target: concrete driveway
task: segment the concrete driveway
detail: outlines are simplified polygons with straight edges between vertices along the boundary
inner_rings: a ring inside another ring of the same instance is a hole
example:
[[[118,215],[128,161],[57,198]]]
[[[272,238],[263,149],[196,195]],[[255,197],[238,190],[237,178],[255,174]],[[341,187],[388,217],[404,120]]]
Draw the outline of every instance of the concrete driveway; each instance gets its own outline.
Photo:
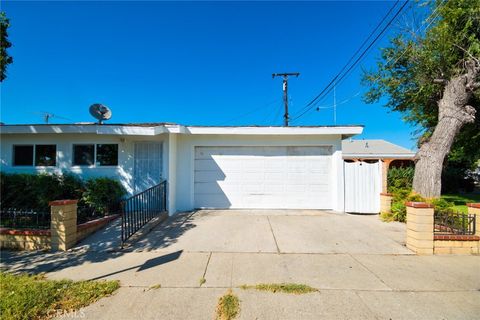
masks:
[[[404,247],[405,225],[398,223],[382,223],[377,216],[360,216],[317,211],[280,211],[249,210],[205,211],[176,215],[128,250],[110,251],[101,246],[81,246],[72,252],[50,254],[18,253],[2,254],[1,267],[12,271],[45,272],[51,279],[119,279],[123,287],[112,297],[104,299],[82,310],[82,317],[88,319],[212,319],[218,299],[231,287],[241,300],[240,319],[477,319],[480,312],[480,256],[416,256]],[[304,295],[294,295],[243,290],[239,286],[283,282],[308,284],[320,291]],[[102,233],[90,239],[98,239]]]
[[[168,252],[182,250],[186,252],[277,253],[354,253],[377,254],[412,254],[404,245],[405,237],[405,225],[401,223],[382,223],[376,215],[355,215],[315,210],[203,210],[194,212],[180,214],[171,218],[169,222],[156,228],[143,239],[135,244],[133,248],[138,251],[148,251],[152,250]]]

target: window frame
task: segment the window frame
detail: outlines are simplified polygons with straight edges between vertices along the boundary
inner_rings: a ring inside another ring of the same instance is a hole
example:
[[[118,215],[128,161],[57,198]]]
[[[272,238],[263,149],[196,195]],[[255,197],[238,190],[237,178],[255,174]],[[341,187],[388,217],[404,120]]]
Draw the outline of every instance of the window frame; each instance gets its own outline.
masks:
[[[94,143],[85,143],[79,142],[81,143],[72,143],[71,148],[71,167],[78,168],[91,168],[95,167],[96,151],[96,144]],[[87,146],[88,144],[88,146],[93,145],[93,164],[89,165],[90,164],[76,164],[74,163],[75,159],[75,146]]]
[[[35,161],[35,144],[27,143],[23,144],[13,144],[12,147],[12,167],[26,168],[33,167],[34,167]],[[31,164],[27,165],[19,165],[15,164],[15,160],[16,152],[15,148],[18,147],[28,147],[31,146],[32,148],[32,159]]]
[[[50,168],[54,168],[58,167],[58,144],[45,142],[45,143],[41,142],[39,143],[16,143],[12,144],[11,165],[12,167],[19,168],[38,168],[43,169]],[[48,145],[55,146],[55,165],[50,166],[40,165],[36,165],[36,146],[38,145]],[[33,148],[33,153],[32,164],[28,165],[16,165],[15,162],[15,147],[18,146],[32,146]]]
[[[120,145],[117,143],[95,143],[95,157],[94,161],[95,167],[105,168],[106,166],[107,168],[110,167],[115,168],[119,166],[119,155]],[[116,157],[117,163],[116,165],[98,165],[97,157],[98,153],[98,145],[116,145],[116,149],[117,153]]]
[[[39,143],[34,145],[34,159],[33,163],[34,167],[39,168],[44,168],[57,167],[58,161],[58,148],[57,144],[51,143]],[[48,146],[54,146],[55,148],[55,165],[49,165],[51,166],[43,165],[36,165],[37,147],[37,145]]]
[[[116,142],[79,142],[77,143],[72,143],[70,144],[71,156],[70,162],[71,164],[71,168],[118,168],[120,165],[120,143]],[[97,145],[103,145],[101,144],[106,145],[110,144],[113,145],[117,145],[117,165],[98,165],[97,162]],[[82,165],[74,164],[74,147],[77,145],[93,145],[94,147],[93,160],[93,164],[91,165]]]

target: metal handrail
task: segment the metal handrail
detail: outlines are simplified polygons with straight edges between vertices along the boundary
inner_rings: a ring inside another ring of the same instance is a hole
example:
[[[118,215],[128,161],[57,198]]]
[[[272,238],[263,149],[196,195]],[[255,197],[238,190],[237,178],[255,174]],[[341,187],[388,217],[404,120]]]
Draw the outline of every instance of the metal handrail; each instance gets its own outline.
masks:
[[[126,240],[127,240],[147,223],[154,218],[167,211],[166,207],[167,197],[167,181],[163,180],[158,184],[126,199],[121,202],[121,219],[122,247]]]

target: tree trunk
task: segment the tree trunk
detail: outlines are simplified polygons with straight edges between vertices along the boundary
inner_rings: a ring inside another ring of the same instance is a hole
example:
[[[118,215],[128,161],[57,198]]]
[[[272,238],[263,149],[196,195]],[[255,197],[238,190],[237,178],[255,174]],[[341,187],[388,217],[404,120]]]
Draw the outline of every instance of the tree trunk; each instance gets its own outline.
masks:
[[[476,110],[467,104],[472,96],[473,92],[477,86],[476,80],[480,72],[480,66],[477,61],[472,59],[465,63],[466,73],[455,77],[446,82],[442,98],[438,103],[439,111],[438,122],[431,137],[427,142],[423,143],[416,155],[415,172],[413,182],[413,190],[424,197],[429,198],[439,197],[441,194],[441,177],[444,160],[449,152],[457,134],[465,124],[474,122]]]

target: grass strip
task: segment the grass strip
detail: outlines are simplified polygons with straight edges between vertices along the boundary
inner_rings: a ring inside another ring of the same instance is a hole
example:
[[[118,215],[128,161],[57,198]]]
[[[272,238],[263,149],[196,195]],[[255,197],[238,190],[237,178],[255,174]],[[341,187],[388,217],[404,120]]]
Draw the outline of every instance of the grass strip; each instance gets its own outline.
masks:
[[[75,311],[115,292],[119,287],[119,281],[85,281],[57,280],[48,280],[42,275],[16,275],[0,272],[0,319],[18,320],[37,319],[46,319]]]
[[[261,283],[263,284],[251,285],[243,285],[239,287],[245,290],[249,289],[253,289],[261,291],[267,291],[275,293],[279,292],[291,294],[305,294],[319,291],[317,289],[304,284],[288,283],[282,283],[278,284],[274,283]]]

